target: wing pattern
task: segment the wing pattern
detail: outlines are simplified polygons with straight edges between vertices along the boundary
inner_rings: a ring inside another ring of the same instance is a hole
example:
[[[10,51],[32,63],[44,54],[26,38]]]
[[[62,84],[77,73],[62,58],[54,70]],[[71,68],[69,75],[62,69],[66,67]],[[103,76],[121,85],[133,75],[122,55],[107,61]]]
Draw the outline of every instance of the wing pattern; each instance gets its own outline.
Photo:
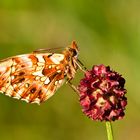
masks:
[[[64,80],[64,76],[65,68],[63,64],[61,62],[64,58],[64,54],[56,54],[46,53],[44,54],[30,54],[13,57],[6,60],[0,63],[0,92],[4,93],[6,95],[14,98],[23,100],[29,103],[35,103],[39,104],[44,101],[51,97],[59,87],[63,84]]]

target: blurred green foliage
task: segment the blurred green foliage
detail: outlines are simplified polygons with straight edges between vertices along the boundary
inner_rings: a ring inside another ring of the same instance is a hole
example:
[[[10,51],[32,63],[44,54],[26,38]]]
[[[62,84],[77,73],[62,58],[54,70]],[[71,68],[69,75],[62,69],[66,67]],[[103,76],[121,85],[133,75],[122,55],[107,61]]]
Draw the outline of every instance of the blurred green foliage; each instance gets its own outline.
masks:
[[[116,140],[133,140],[131,139],[139,140],[140,124],[140,92],[140,61],[140,0],[85,0],[70,1],[60,0],[51,1],[53,0],[0,0],[0,58],[2,59],[11,56],[25,53],[29,53],[38,48],[50,48],[69,45],[72,40],[76,40],[80,48],[80,55],[79,57],[88,68],[91,68],[93,64],[101,64],[110,65],[115,70],[122,74],[126,79],[126,87],[128,91],[127,95],[128,99],[128,104],[125,118],[121,121],[113,123],[114,133]],[[92,139],[99,140],[106,139],[105,123],[91,121],[82,114],[78,99],[73,90],[67,85],[65,85],[56,92],[56,95],[40,106],[36,105],[32,105],[16,100],[7,97],[3,95],[0,96],[0,140],[46,140],[72,140],[94,140]],[[81,72],[78,72],[74,81],[75,85],[83,75]]]

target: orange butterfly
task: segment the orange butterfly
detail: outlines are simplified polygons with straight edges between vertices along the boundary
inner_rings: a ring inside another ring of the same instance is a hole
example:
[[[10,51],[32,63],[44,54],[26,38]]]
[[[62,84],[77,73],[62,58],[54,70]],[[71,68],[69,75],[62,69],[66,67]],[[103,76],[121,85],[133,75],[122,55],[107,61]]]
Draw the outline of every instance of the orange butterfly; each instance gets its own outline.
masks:
[[[47,50],[43,50],[35,51],[30,54],[20,55],[8,58],[0,61],[0,92],[4,93],[6,95],[14,98],[23,100],[29,103],[35,103],[39,104],[44,101],[51,97],[55,92],[64,82],[66,78],[68,82],[73,79],[78,68],[82,69],[81,67],[81,63],[78,59],[78,48],[75,42],[73,41],[71,45],[72,46],[66,47],[66,49],[61,53],[50,53],[44,52]]]

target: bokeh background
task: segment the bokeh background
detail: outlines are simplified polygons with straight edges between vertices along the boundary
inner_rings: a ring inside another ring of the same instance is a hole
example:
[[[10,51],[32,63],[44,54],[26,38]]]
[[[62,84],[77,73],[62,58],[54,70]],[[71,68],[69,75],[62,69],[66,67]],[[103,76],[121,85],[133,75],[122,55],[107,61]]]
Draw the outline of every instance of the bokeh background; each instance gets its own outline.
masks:
[[[126,79],[126,87],[128,91],[127,95],[128,99],[128,105],[126,111],[126,115],[124,119],[113,123],[114,134],[116,140],[140,140],[140,61],[140,0],[66,0],[19,0],[0,0],[0,59],[19,54],[29,53],[39,48],[51,48],[55,47],[68,46],[72,40],[76,40],[80,49],[80,60],[85,64],[87,68],[91,68],[93,64],[101,64],[110,65],[115,70],[122,74]],[[24,102],[12,99],[1,94],[0,97],[0,139],[3,140],[54,140],[100,140],[107,139],[106,136],[105,123],[92,121],[82,114],[77,95],[74,92],[68,85],[63,85],[51,99],[39,106],[37,105],[31,105]],[[83,75],[81,72],[78,72],[74,81],[76,85]]]

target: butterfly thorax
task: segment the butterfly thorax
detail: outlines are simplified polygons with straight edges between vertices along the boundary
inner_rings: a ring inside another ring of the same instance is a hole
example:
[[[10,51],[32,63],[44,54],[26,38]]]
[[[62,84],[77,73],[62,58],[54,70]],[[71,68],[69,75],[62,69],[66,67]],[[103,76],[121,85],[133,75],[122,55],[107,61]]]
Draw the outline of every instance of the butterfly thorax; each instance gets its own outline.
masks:
[[[69,80],[73,79],[75,75],[78,68],[77,63],[76,64],[78,57],[77,59],[78,55],[78,48],[76,44],[75,43],[74,41],[71,46],[67,48],[66,49],[63,53],[65,57],[64,60],[63,64],[64,62],[65,64],[65,74],[68,80]]]

